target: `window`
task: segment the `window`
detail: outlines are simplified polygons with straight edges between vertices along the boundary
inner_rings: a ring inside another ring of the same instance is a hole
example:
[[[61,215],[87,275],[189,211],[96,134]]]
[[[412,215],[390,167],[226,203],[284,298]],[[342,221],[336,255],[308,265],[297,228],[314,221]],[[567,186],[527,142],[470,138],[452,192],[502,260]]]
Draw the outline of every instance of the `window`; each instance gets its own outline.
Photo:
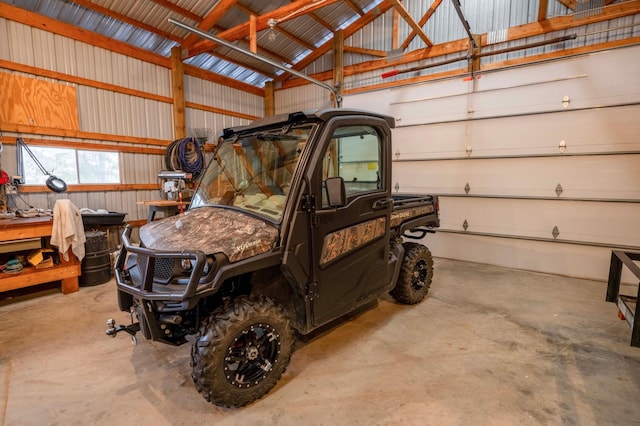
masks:
[[[68,184],[107,184],[120,183],[119,153],[117,152],[78,150],[70,148],[54,148],[50,147],[30,146],[29,149],[38,161],[47,172],[63,180]],[[41,169],[23,146],[18,149],[18,172],[23,178],[23,183],[29,185],[44,185],[47,177]]]
[[[347,197],[366,192],[382,189],[381,171],[381,140],[376,130],[369,126],[346,126],[338,128],[334,133],[333,137],[325,154],[322,167],[322,179],[323,183],[327,178],[339,176],[343,178]],[[325,195],[323,190],[323,207],[327,207],[328,203],[324,199]]]

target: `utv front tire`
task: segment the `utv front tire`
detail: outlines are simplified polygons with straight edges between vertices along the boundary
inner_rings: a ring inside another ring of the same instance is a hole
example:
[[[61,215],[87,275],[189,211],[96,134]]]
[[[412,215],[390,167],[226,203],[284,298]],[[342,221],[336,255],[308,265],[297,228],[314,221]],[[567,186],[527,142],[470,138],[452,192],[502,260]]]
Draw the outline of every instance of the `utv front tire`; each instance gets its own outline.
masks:
[[[213,313],[203,322],[199,336],[192,346],[192,377],[199,392],[210,402],[216,405],[228,407],[238,407],[246,405],[263,396],[273,388],[286,368],[293,350],[293,335],[289,320],[284,309],[269,298],[251,298],[241,297],[225,308],[221,308]]]
[[[397,301],[404,304],[416,304],[423,300],[429,290],[431,284],[433,272],[433,259],[431,253],[428,248],[423,245],[416,243],[404,243],[405,253],[398,280],[395,287],[390,292],[391,296]]]

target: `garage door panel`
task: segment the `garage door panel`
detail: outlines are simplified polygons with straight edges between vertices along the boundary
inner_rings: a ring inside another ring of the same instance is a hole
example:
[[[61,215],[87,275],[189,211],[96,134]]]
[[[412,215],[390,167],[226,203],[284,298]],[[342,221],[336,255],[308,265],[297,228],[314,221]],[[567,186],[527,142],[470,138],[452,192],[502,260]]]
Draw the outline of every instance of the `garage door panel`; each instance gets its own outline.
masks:
[[[410,162],[397,161],[393,163],[393,185],[398,187],[400,192],[419,192],[446,194],[465,194],[465,185],[469,183],[469,194],[515,196],[557,197],[556,189],[560,183],[562,190],[560,197],[567,198],[621,199],[640,200],[640,155],[599,155],[586,157],[561,157],[442,161]]]
[[[638,132],[638,117],[640,117],[640,104],[619,107],[573,111],[561,113],[532,115],[494,119],[452,122],[430,125],[398,127],[393,132],[393,148],[394,158],[399,160],[467,157],[543,155],[601,153],[640,151],[640,136]],[[562,152],[559,145],[562,140],[566,146]],[[467,154],[467,147],[471,148],[471,152]]]
[[[602,299],[604,304],[611,253],[609,248],[560,243],[554,243],[446,233],[441,232],[427,236],[422,242],[430,248],[434,256],[495,265],[512,268],[598,280],[602,281]],[[636,279],[624,268],[622,277],[622,281],[626,283],[638,283]]]
[[[551,200],[527,200],[443,197],[440,200],[441,216],[441,229],[464,231],[463,223],[467,223],[467,232],[483,233],[545,239],[554,239],[553,232],[555,227],[559,232],[556,239],[615,246],[630,247],[640,247],[640,207],[640,203],[626,203],[582,202]]]

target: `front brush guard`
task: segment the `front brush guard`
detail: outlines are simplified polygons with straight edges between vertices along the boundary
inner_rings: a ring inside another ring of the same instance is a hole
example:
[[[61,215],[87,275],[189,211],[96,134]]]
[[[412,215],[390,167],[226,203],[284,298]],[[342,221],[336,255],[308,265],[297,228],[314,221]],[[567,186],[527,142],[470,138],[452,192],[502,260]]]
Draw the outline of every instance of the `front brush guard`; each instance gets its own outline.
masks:
[[[132,245],[129,239],[132,229],[128,224],[122,235],[122,245],[115,263],[115,275],[118,289],[126,293],[144,300],[159,301],[171,304],[185,304],[181,308],[186,308],[187,302],[195,296],[206,261],[206,255],[200,250],[186,251],[158,251]],[[154,271],[156,258],[185,259],[191,260],[193,266],[187,284],[181,287],[182,291],[168,292],[164,291],[160,292],[154,291]],[[126,261],[127,253],[137,254],[140,282],[136,282],[133,276],[126,270]]]

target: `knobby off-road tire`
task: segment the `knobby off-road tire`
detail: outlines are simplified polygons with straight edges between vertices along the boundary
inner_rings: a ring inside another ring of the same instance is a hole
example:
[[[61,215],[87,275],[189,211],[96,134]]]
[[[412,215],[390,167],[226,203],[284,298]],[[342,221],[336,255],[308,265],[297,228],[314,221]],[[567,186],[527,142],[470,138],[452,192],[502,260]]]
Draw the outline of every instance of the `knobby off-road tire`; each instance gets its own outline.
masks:
[[[396,286],[390,292],[391,296],[397,301],[404,304],[416,304],[423,300],[429,290],[431,284],[433,272],[433,259],[431,253],[428,248],[421,244],[408,242],[403,244],[405,250],[405,254]]]
[[[225,308],[221,308],[210,315],[202,324],[199,335],[192,347],[192,377],[196,387],[206,400],[216,405],[228,407],[238,407],[246,405],[263,396],[273,388],[288,365],[293,349],[293,334],[288,317],[284,309],[269,298],[264,297],[254,298],[241,297]]]

